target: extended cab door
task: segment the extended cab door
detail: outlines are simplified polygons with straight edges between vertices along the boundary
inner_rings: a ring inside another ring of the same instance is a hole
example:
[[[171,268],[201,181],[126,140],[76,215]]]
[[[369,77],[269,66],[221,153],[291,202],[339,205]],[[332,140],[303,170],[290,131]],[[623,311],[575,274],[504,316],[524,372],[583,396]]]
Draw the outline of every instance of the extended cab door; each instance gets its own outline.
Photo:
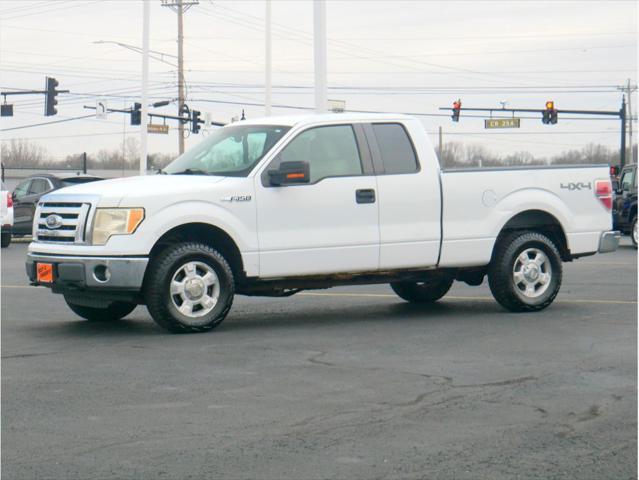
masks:
[[[636,166],[629,166],[624,168],[621,174],[619,184],[619,193],[615,197],[617,216],[622,228],[626,227],[628,222],[632,221],[631,209],[633,205],[636,205],[637,187],[636,170]]]
[[[370,156],[361,126],[348,124],[310,127],[297,134],[276,156],[256,178],[257,218],[260,259],[260,277],[266,278],[331,273],[377,270],[379,257],[378,203],[376,197],[376,180],[373,174]],[[310,183],[282,186],[271,185],[267,170],[276,169],[281,162],[307,161],[310,168]]]
[[[389,122],[368,124],[364,126],[372,156],[377,179],[380,220],[380,269],[409,268],[434,266],[438,263],[441,234],[441,200],[438,161],[422,127],[417,121],[412,120],[404,122]]]

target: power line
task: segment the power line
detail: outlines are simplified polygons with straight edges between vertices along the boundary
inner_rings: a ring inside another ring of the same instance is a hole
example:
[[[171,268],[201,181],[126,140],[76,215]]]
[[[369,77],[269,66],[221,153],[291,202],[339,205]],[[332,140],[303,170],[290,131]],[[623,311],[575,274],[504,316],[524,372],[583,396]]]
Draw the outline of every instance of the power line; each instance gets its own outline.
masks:
[[[96,116],[95,114],[86,115],[53,121],[38,123],[35,124],[23,125],[15,127],[0,129],[3,133],[5,131],[9,131],[34,127],[55,124],[62,123],[76,120],[83,119]]]

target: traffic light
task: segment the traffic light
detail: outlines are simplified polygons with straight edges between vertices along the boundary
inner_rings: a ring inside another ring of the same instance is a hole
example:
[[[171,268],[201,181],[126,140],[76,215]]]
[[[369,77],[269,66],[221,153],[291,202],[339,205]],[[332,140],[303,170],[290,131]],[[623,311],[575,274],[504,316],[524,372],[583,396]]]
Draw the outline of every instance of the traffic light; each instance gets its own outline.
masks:
[[[141,125],[141,103],[137,102],[135,102],[133,107],[131,111],[131,125]]]
[[[59,84],[55,78],[50,77],[46,77],[45,86],[45,116],[52,116],[57,114],[57,110],[56,106],[58,102],[57,101],[57,94],[59,93],[56,88]]]
[[[192,109],[191,114],[191,132],[195,134],[199,133],[200,129],[201,128],[199,124],[200,120],[200,112]]]
[[[459,99],[453,103],[453,112],[452,117],[451,117],[454,122],[458,122],[459,121],[461,106],[462,104],[460,99]]]
[[[542,114],[542,124],[556,124],[558,119],[557,111],[554,107],[554,101],[547,101],[545,107],[546,107]]]

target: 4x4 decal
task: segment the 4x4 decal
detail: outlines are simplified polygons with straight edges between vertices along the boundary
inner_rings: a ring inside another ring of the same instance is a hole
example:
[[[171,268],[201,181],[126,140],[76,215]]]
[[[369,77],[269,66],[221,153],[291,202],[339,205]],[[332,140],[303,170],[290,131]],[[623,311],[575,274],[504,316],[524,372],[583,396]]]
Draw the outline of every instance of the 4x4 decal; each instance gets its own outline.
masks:
[[[576,183],[571,182],[567,184],[561,183],[560,186],[561,189],[566,189],[570,191],[579,190],[586,190],[584,189],[592,190],[592,186],[590,182],[586,183],[584,183],[580,182]]]

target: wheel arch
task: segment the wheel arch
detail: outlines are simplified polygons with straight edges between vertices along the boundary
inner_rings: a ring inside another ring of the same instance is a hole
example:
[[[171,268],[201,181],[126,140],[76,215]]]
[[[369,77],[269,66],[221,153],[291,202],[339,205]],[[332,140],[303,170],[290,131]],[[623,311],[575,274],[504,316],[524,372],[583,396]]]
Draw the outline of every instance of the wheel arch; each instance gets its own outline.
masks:
[[[529,230],[538,232],[543,234],[550,238],[557,247],[563,261],[569,261],[572,259],[568,244],[566,235],[561,223],[554,215],[543,210],[535,209],[529,209],[518,213],[512,216],[502,227],[497,237],[493,251],[494,253],[501,239],[506,235],[516,230]]]
[[[149,256],[151,260],[168,246],[177,242],[190,241],[199,241],[208,245],[214,248],[222,254],[229,264],[236,281],[244,279],[246,277],[243,260],[240,249],[234,240],[226,231],[212,224],[200,222],[190,222],[173,227],[160,236],[151,249]]]

